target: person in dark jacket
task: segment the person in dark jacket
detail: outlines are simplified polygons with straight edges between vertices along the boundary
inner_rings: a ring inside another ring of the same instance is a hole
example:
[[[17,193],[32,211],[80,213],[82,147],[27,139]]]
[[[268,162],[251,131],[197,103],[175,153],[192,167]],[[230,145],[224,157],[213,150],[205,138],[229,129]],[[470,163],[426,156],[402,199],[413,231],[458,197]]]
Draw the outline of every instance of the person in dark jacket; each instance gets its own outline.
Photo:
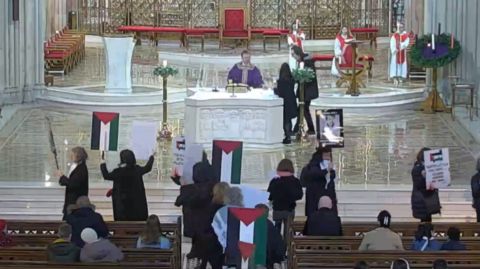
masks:
[[[178,207],[188,208],[190,211],[185,211],[183,216],[184,220],[184,235],[192,238],[192,251],[187,255],[189,259],[194,258],[199,256],[195,252],[197,242],[201,237],[202,234],[210,224],[209,219],[209,209],[212,199],[212,195],[214,184],[212,166],[204,162],[199,162],[193,166],[193,184],[187,184],[183,178],[181,180],[180,194],[177,198],[175,204]]]
[[[171,179],[176,185],[180,186],[182,185],[180,181],[181,177],[179,174],[179,171],[176,171],[176,169],[172,169],[172,172]],[[202,157],[202,162],[209,164],[210,164],[208,158],[207,153],[204,151],[203,150]]]
[[[458,250],[466,250],[466,245],[459,242],[461,233],[459,229],[455,227],[449,227],[447,233],[449,240],[446,244],[445,242],[441,247],[441,250],[447,250],[451,251]]]
[[[266,264],[265,269],[273,269],[276,264],[281,264],[285,259],[286,249],[286,245],[284,240],[280,232],[268,218],[267,221],[267,243]],[[269,211],[269,207],[264,204],[257,204],[254,209],[264,209],[268,215]]]
[[[302,186],[306,188],[305,194],[306,198],[305,211],[305,217],[318,210],[318,203],[321,196],[329,196],[333,203],[333,209],[337,211],[336,201],[335,182],[337,180],[335,168],[332,162],[331,149],[327,148],[318,148],[316,152],[312,156],[310,162],[302,170],[300,179]]]
[[[112,201],[114,217],[114,221],[146,221],[149,215],[146,194],[143,179],[144,174],[151,172],[154,160],[154,152],[150,157],[146,165],[142,166],[137,165],[134,153],[130,150],[127,149],[120,152],[120,162],[119,167],[110,172],[109,172],[103,159],[101,162],[101,171],[104,179],[107,180],[113,181],[113,190]]]
[[[313,70],[315,75],[312,81],[304,84],[304,117],[306,121],[308,129],[307,134],[310,135],[315,135],[315,130],[312,118],[310,111],[310,107],[311,101],[319,97],[317,77],[316,70],[312,55],[308,53],[304,53],[302,48],[297,46],[292,46],[292,55],[299,63],[304,62],[304,68],[309,68]],[[299,130],[299,121],[298,119],[294,129],[294,133],[297,133]],[[298,89],[297,93],[297,97],[299,97],[299,91]]]
[[[277,166],[277,174],[278,176],[270,181],[267,191],[271,194],[269,196],[269,201],[271,201],[273,206],[273,219],[278,230],[281,232],[282,224],[284,224],[284,237],[288,234],[286,227],[287,222],[293,220],[295,215],[296,201],[303,199],[303,190],[299,179],[294,176],[295,171],[294,170],[293,163],[288,159],[282,159]]]
[[[89,186],[89,181],[88,170],[86,164],[86,160],[89,158],[84,148],[80,147],[76,147],[72,149],[71,159],[73,163],[70,166],[69,172],[67,176],[64,175],[62,171],[58,170],[57,175],[59,178],[59,184],[66,187],[65,192],[65,197],[63,209],[63,220],[65,220],[67,213],[67,209],[69,205],[74,205],[79,197],[84,196],[88,196]]]
[[[81,238],[81,232],[86,228],[91,228],[96,231],[97,235],[102,238],[106,238],[109,234],[108,228],[101,215],[95,212],[95,206],[91,204],[89,199],[85,196],[81,196],[77,201],[76,205],[70,206],[68,210],[69,213],[66,218],[66,222],[71,225],[72,229],[72,239],[71,241],[81,248],[84,246],[84,242]]]
[[[445,260],[439,259],[438,259],[433,262],[433,269],[448,269],[448,264]]]
[[[283,140],[283,144],[291,144],[292,120],[298,116],[298,111],[296,98],[295,93],[295,81],[290,70],[290,66],[286,63],[283,63],[280,69],[279,78],[277,81],[277,87],[274,88],[274,93],[284,100],[283,109],[283,124],[285,136],[285,139]]]
[[[71,263],[80,261],[80,248],[76,245],[70,241],[72,233],[72,227],[68,224],[64,223],[59,226],[58,231],[58,235],[59,239],[56,240],[52,243],[47,246],[48,261],[52,262]]]
[[[475,208],[476,212],[476,216],[477,222],[480,222],[480,158],[478,158],[477,161],[476,165],[476,169],[477,173],[471,178],[471,189],[473,200],[473,207]]]
[[[332,200],[328,196],[324,196],[320,198],[318,207],[318,211],[311,213],[307,218],[303,231],[303,235],[308,236],[343,236],[341,220],[336,211],[332,209]]]
[[[394,269],[410,269],[410,265],[408,261],[404,259],[400,258],[392,262],[391,267],[389,268]]]
[[[436,190],[431,186],[426,186],[426,178],[425,180],[426,173],[424,165],[424,152],[430,150],[429,148],[422,148],[417,155],[417,159],[411,172],[413,185],[412,191],[411,202],[412,214],[414,218],[418,219],[422,222],[432,222],[432,214],[438,214],[441,212],[430,212],[425,201],[426,198],[429,198],[436,194]]]

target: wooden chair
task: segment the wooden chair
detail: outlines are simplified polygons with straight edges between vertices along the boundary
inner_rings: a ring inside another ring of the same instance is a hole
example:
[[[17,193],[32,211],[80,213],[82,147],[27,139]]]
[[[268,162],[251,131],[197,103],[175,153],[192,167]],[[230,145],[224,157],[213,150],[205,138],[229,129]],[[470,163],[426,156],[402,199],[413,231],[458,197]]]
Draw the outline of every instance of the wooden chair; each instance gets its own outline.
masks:
[[[239,40],[246,43],[247,50],[250,46],[251,36],[251,27],[249,9],[250,4],[250,0],[241,0],[237,1],[231,0],[219,1],[219,23],[220,21],[219,30],[219,48],[221,51],[228,41],[235,41]]]
[[[356,76],[356,81],[360,86],[365,87],[365,83],[361,77],[367,73],[367,65],[368,65],[366,57],[361,57],[362,63],[358,63],[356,57],[356,53],[358,56],[358,50],[355,54],[351,45],[347,45],[344,55],[345,63],[340,63],[338,59],[339,58],[335,58],[335,64],[338,71],[341,77],[336,83],[336,87],[341,87],[342,84],[347,83],[349,84],[352,83],[354,75]],[[355,65],[355,74],[353,75],[354,68]]]

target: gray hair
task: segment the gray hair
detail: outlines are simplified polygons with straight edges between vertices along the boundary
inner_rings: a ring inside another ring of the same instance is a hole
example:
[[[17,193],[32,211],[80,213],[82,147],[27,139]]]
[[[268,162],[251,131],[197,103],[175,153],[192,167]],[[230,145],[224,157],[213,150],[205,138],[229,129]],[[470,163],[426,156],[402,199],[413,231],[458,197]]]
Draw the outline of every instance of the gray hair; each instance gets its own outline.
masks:
[[[75,162],[84,162],[88,159],[88,155],[83,147],[76,147],[72,149],[73,154],[77,157],[76,158]]]
[[[242,191],[239,187],[232,187],[229,189],[227,189],[225,197],[225,204],[244,207],[244,199]]]
[[[96,210],[96,206],[92,204],[91,203],[88,197],[89,196],[81,196],[77,199],[76,204],[69,205],[67,208],[67,213],[70,214],[75,210],[77,209],[84,208],[90,208],[94,211]]]

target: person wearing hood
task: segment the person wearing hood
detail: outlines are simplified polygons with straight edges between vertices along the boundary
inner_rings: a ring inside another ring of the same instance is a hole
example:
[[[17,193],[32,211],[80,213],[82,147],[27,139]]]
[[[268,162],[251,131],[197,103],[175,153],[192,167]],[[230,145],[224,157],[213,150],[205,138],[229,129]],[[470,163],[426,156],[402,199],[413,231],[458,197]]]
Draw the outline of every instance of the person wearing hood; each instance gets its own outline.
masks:
[[[332,209],[332,200],[328,196],[324,196],[320,198],[318,206],[318,210],[310,214],[307,218],[303,231],[303,236],[343,236],[341,220],[336,211]]]
[[[434,226],[430,223],[426,223],[424,224],[420,224],[416,233],[415,232],[415,237],[413,242],[411,246],[411,250],[424,251],[437,251],[441,249],[441,245],[434,237],[435,232],[434,231]]]
[[[82,240],[81,235],[82,231],[86,228],[91,228],[95,231],[97,235],[103,238],[107,237],[109,235],[109,231],[107,226],[101,214],[95,212],[95,206],[91,204],[89,198],[85,196],[81,196],[77,201],[76,205],[69,207],[69,214],[66,218],[66,222],[71,225],[72,229],[72,239],[71,241],[81,248],[84,246],[84,240]]]
[[[467,250],[465,244],[461,243],[460,244],[460,239],[461,233],[459,229],[455,227],[449,227],[447,233],[449,240],[449,241],[445,243],[441,246],[441,250],[455,251],[462,250]]]
[[[336,168],[332,161],[331,149],[327,148],[318,148],[316,152],[312,156],[310,162],[302,170],[300,178],[302,186],[306,188],[305,195],[306,196],[305,213],[307,217],[312,213],[318,210],[319,199],[323,196],[329,196],[333,203],[333,210],[337,212],[337,201],[336,197],[335,184],[338,179],[336,175]]]
[[[471,179],[471,189],[473,200],[473,205],[471,205],[475,208],[476,212],[476,218],[477,222],[480,222],[480,156],[477,160],[476,165],[476,173]]]
[[[13,246],[13,242],[10,236],[8,235],[6,221],[4,220],[0,220],[0,247],[8,247]]]
[[[424,152],[430,150],[429,148],[422,148],[417,155],[417,159],[415,163],[411,173],[413,186],[412,185],[411,205],[413,218],[420,219],[420,222],[432,222],[432,214],[439,214],[440,210],[432,212],[427,205],[427,199],[435,198],[436,190],[433,186],[426,186],[426,173],[424,163]],[[437,199],[436,203],[440,204],[439,198],[437,194],[436,199]]]
[[[273,219],[279,232],[281,232],[282,222],[284,226],[284,237],[289,233],[286,229],[287,222],[293,220],[295,215],[296,201],[303,199],[303,190],[299,179],[294,176],[295,171],[291,160],[287,159],[282,159],[277,166],[277,176],[270,181],[267,191],[270,193],[269,198],[273,206]]]
[[[400,250],[404,250],[403,244],[401,239],[399,235],[391,230],[390,231],[391,216],[389,212],[384,210],[380,212],[377,218],[379,223],[379,227],[365,234],[360,245],[358,250],[362,251],[367,250],[375,251]]]
[[[295,46],[292,49],[292,55],[300,64],[303,63],[303,67],[311,69],[315,73],[314,77],[312,81],[304,84],[304,116],[308,128],[307,133],[309,135],[315,135],[315,130],[312,118],[310,111],[310,107],[311,101],[319,97],[317,77],[316,70],[312,55],[305,53],[301,47]],[[299,130],[299,120],[297,117],[297,122],[295,125],[293,133],[297,133]],[[297,97],[299,97],[299,90],[297,90]]]
[[[81,233],[81,239],[85,242],[85,246],[82,249],[80,255],[80,261],[85,262],[119,262],[124,259],[124,255],[121,250],[107,239],[99,238],[97,234],[94,229],[89,228],[85,228]]]
[[[195,252],[196,245],[198,240],[204,232],[209,224],[209,209],[212,199],[213,190],[215,183],[213,179],[213,172],[210,164],[203,162],[198,162],[193,167],[193,184],[186,184],[185,180],[182,177],[181,182],[180,193],[175,202],[175,206],[179,207],[182,206],[183,210],[184,235],[192,238],[192,251],[187,255],[189,259],[195,258],[198,256]]]
[[[110,172],[109,172],[103,159],[101,162],[101,166],[100,166],[103,177],[106,180],[113,181],[113,187],[112,202],[115,221],[146,221],[148,217],[148,207],[145,189],[143,180],[143,176],[151,171],[153,165],[155,152],[153,152],[145,166],[141,166],[137,165],[135,155],[131,150],[126,149],[120,152],[120,162],[119,167]]]
[[[274,89],[274,93],[283,99],[283,123],[285,138],[283,141],[283,144],[291,144],[292,119],[298,117],[298,111],[297,102],[295,94],[295,86],[296,82],[291,73],[290,67],[287,63],[283,63],[280,69],[279,76],[276,85]]]
[[[176,185],[180,186],[182,185],[180,181],[181,179],[181,177],[176,169],[172,169],[172,172],[171,179]],[[210,164],[208,158],[207,153],[204,151],[203,150],[202,157],[202,162],[208,164]]]
[[[72,233],[72,227],[68,224],[64,223],[59,226],[58,231],[58,236],[59,238],[52,243],[47,246],[48,261],[53,262],[67,263],[71,263],[80,261],[80,253],[81,249],[76,245],[70,241]]]

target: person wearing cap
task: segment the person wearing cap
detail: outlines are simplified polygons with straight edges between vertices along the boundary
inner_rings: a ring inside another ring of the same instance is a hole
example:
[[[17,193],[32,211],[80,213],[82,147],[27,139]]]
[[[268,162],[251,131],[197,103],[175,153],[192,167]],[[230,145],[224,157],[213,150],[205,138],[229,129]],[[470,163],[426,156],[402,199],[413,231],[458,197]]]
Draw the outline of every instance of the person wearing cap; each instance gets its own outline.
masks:
[[[0,247],[6,247],[13,246],[13,242],[11,238],[8,234],[7,232],[7,228],[6,221],[4,220],[0,220]]]
[[[381,211],[378,216],[377,219],[379,223],[379,227],[365,234],[361,243],[358,250],[404,250],[401,238],[398,234],[390,230],[391,216],[388,211]]]
[[[82,231],[81,236],[82,239],[85,243],[85,245],[82,249],[80,255],[80,261],[85,262],[119,262],[124,259],[124,255],[121,250],[107,239],[99,238],[97,234],[92,228],[87,228]]]
[[[466,250],[466,245],[462,243],[460,243],[460,237],[461,233],[459,229],[455,227],[449,227],[447,233],[449,240],[447,243],[445,243],[441,246],[441,250],[455,251],[458,250]]]

